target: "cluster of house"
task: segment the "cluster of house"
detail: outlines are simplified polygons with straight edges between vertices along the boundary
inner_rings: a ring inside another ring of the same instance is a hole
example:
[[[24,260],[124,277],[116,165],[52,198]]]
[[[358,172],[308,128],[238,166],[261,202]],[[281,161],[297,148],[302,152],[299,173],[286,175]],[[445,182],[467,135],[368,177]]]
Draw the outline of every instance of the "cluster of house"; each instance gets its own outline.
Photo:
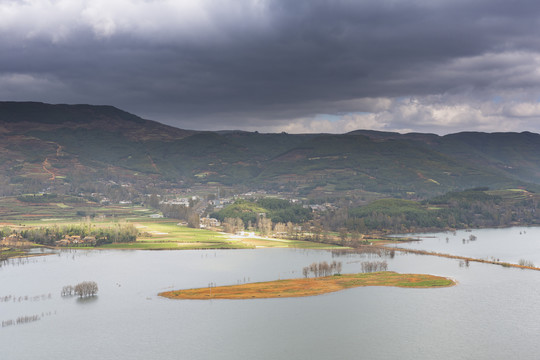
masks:
[[[160,200],[160,204],[175,205],[181,205],[186,207],[190,207],[190,199],[193,201],[197,200],[198,198],[197,196],[193,196],[190,198],[176,198],[171,200],[161,201]]]
[[[313,211],[317,212],[321,212],[328,211],[328,210],[333,211],[337,210],[337,207],[334,205],[330,203],[325,203],[321,205],[303,205],[304,208],[309,208]]]
[[[200,218],[200,228],[206,228],[219,227],[221,224],[219,220],[214,218],[206,217],[202,218]]]
[[[11,246],[16,246],[20,245],[20,243],[24,241],[24,240],[20,234],[13,233],[5,237],[4,236],[0,242],[0,245]]]
[[[63,239],[56,241],[55,244],[57,246],[65,246],[84,245],[88,245],[95,246],[96,244],[96,238],[92,236],[80,237],[82,236],[73,236],[65,235]]]
[[[92,236],[80,237],[82,236],[73,236],[66,235],[64,238],[55,242],[55,246],[64,246],[85,245],[96,246],[96,238]],[[9,246],[20,246],[26,243],[30,244],[19,234],[14,233],[10,235],[5,237],[0,241],[0,245]]]
[[[225,205],[230,204],[234,202],[234,199],[230,198],[216,198],[218,199],[208,200],[208,204],[214,207],[215,211],[216,210],[222,209]]]

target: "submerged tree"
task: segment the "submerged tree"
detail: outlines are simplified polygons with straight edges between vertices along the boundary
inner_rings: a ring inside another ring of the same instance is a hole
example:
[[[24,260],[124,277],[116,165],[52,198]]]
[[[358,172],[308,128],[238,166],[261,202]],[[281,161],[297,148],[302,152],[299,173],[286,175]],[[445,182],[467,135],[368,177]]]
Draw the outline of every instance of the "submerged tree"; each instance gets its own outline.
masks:
[[[334,261],[330,264],[325,261],[317,263],[315,262],[306,267],[304,267],[302,271],[305,278],[309,277],[309,274],[312,273],[316,277],[321,277],[333,275],[340,275],[342,268],[342,263]]]
[[[85,281],[74,286],[74,294],[80,296],[78,297],[92,296],[96,295],[98,290],[98,287],[96,282],[90,281]]]
[[[74,291],[74,287],[70,285],[66,285],[68,286],[64,286],[61,293],[61,296],[72,296]]]
[[[383,271],[387,271],[388,267],[388,265],[386,261],[366,261],[361,263],[362,271],[362,272],[366,273]]]

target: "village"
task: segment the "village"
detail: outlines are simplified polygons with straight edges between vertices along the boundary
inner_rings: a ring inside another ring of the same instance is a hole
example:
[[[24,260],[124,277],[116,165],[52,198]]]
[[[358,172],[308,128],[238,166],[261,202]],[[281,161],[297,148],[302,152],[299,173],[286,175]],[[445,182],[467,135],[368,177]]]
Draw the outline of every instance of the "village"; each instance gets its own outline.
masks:
[[[65,234],[63,238],[54,242],[55,246],[59,247],[63,247],[67,246],[71,247],[82,246],[95,246],[97,242],[95,236],[87,236],[83,237],[76,235],[71,236]],[[31,247],[35,246],[35,244],[24,239],[20,233],[13,233],[9,235],[4,237],[0,241],[0,246],[5,247],[24,248]]]

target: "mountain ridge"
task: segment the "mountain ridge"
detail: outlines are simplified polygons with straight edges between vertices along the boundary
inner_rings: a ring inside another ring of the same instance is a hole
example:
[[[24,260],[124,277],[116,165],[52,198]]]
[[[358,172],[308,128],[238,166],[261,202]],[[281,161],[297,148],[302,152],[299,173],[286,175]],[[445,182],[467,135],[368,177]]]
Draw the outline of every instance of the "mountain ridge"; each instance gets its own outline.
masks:
[[[362,196],[369,193],[399,197],[424,198],[455,190],[484,186],[495,188],[524,187],[534,191],[540,190],[540,135],[531,132],[501,133],[463,132],[441,136],[434,134],[413,133],[405,134],[367,130],[359,130],[343,134],[306,134],[264,133],[233,130],[209,131],[184,130],[142,118],[111,106],[50,104],[31,102],[0,102],[0,180],[12,191],[23,191],[27,183],[39,182],[41,186],[69,187],[72,191],[87,181],[104,181],[112,177],[131,183],[164,186],[220,185],[287,192],[310,198],[330,196]]]

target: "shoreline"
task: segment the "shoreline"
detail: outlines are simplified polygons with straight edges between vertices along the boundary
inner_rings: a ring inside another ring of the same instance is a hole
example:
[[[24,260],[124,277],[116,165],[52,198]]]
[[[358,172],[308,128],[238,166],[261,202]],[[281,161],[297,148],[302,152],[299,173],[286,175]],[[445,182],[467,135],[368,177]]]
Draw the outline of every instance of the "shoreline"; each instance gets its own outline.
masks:
[[[434,256],[445,258],[461,260],[468,262],[475,262],[495,265],[499,265],[505,267],[509,267],[539,271],[540,271],[540,267],[531,266],[515,264],[507,262],[501,261],[481,259],[463,256],[435,252],[426,250],[408,249],[396,247],[389,247],[382,245],[370,245],[370,247],[375,248],[381,249],[398,251],[417,254],[421,255]]]

